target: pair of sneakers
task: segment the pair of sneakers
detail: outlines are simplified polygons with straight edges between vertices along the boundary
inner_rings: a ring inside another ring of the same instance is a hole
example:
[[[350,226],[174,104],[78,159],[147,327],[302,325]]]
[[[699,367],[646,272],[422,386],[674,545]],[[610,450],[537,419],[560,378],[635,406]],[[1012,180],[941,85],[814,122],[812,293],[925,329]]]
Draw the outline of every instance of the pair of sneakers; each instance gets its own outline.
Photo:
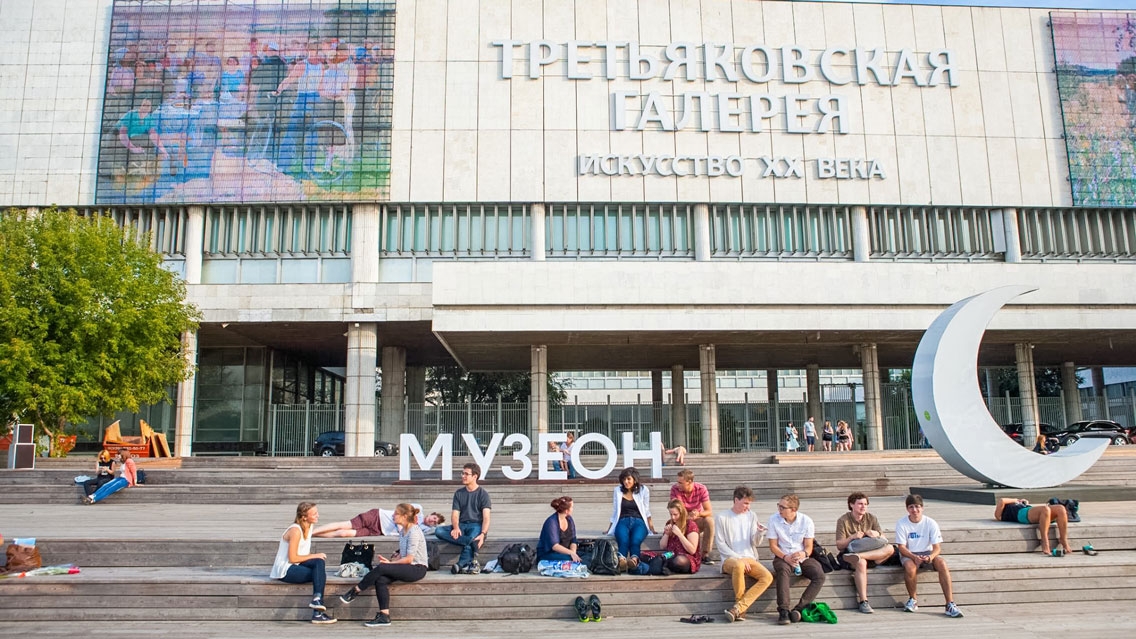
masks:
[[[377,627],[388,626],[392,623],[389,614],[379,611],[373,619],[366,621],[363,625],[367,627]],[[342,603],[349,604],[355,600],[361,593],[356,587],[352,586],[349,590],[342,594],[339,598]]]
[[[601,604],[598,596],[593,594],[586,600],[581,596],[577,596],[574,602],[574,606],[580,622],[598,622],[602,621],[602,613]]]
[[[329,624],[336,623],[338,620],[326,614],[326,607],[321,596],[315,596],[308,605],[313,611],[311,619],[311,623],[316,624]]]
[[[962,612],[956,604],[952,601],[946,604],[944,612],[945,616],[953,618],[959,618],[964,616]],[[904,605],[904,611],[913,613],[919,610],[916,598],[909,598]]]
[[[796,608],[790,609],[784,609],[782,608],[778,610],[779,617],[778,620],[778,625],[788,625],[791,623],[797,623],[801,621],[802,617],[800,610]]]
[[[451,568],[451,573],[454,574],[474,574],[472,575],[480,574],[481,570],[481,565],[477,559],[473,559],[469,563],[462,565],[455,563]]]

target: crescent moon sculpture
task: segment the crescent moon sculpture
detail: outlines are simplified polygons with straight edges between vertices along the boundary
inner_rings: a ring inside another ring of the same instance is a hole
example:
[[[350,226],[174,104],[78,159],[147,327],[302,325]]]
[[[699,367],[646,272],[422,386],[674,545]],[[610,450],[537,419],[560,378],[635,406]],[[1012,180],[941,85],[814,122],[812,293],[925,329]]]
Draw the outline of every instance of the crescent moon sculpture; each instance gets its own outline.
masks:
[[[979,346],[986,328],[996,312],[1008,301],[1038,289],[1026,286],[1004,286],[961,300],[944,311],[926,331],[916,352],[912,373],[912,396],[915,410],[927,440],[946,462],[961,473],[982,483],[1019,488],[1039,488],[1056,486],[1074,479],[1093,465],[1111,442],[1106,439],[1083,438],[1053,455],[1040,455],[1018,444],[1005,435],[988,411],[981,396],[977,375],[977,361]]]

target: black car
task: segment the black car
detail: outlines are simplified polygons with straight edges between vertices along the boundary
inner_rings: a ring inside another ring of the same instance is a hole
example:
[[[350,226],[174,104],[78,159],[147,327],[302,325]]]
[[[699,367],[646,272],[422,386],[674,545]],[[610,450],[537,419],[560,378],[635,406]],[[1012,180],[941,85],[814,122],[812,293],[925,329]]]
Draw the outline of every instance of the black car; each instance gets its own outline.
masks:
[[[1052,434],[1058,441],[1061,446],[1067,446],[1082,438],[1108,438],[1113,445],[1125,445],[1130,443],[1130,433],[1128,429],[1115,422],[1107,420],[1086,420],[1072,423],[1063,429],[1058,430]]]
[[[312,451],[315,456],[344,456],[345,435],[344,431],[328,431],[319,435],[313,444]],[[375,445],[375,456],[392,456],[397,455],[399,451],[397,445],[386,441],[376,440]]]
[[[1038,424],[1041,434],[1046,435],[1046,447],[1049,452],[1056,452],[1060,446],[1059,442],[1053,435],[1058,430],[1055,426],[1045,423]],[[1019,423],[1001,425],[1002,430],[1014,441],[1019,444],[1024,445],[1022,439],[1023,424]],[[1033,443],[1028,447],[1033,448]]]

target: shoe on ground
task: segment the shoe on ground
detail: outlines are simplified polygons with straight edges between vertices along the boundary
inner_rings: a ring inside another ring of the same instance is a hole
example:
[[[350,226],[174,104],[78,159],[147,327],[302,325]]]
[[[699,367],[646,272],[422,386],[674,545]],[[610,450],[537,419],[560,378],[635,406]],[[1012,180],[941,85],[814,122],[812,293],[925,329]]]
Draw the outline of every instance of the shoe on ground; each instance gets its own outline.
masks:
[[[867,600],[859,602],[858,609],[860,613],[869,614],[873,614],[874,610]]]
[[[590,609],[588,604],[582,596],[577,596],[574,602],[574,607],[577,613],[580,622],[587,622],[590,618]]]
[[[949,617],[954,618],[958,618],[964,616],[961,610],[957,606],[954,602],[949,602],[946,606],[944,614]]]
[[[366,621],[363,625],[367,627],[378,627],[391,625],[391,620],[388,614],[386,614],[379,612],[372,620]]]
[[[726,615],[730,622],[744,621],[744,615],[736,605],[724,611]]]
[[[459,564],[456,563],[451,566],[451,573],[457,575],[457,574],[461,574],[463,573],[463,569],[462,568]]]
[[[596,622],[602,621],[602,609],[600,600],[598,596],[594,594],[591,594],[588,600],[588,604],[591,614],[591,621]]]
[[[917,599],[913,598],[909,598],[904,605],[904,611],[912,613],[918,611]]]
[[[701,563],[707,565],[714,565],[718,562],[708,554],[701,557]]]
[[[789,611],[786,609],[778,609],[778,625],[787,625],[791,624]]]
[[[470,562],[468,569],[468,574],[476,575],[481,573],[481,566],[479,562],[475,559]]]
[[[339,598],[342,603],[346,604],[350,604],[359,594],[355,587],[351,587],[349,590],[342,594]]]
[[[800,622],[802,618],[801,612],[798,608],[794,608],[789,611],[789,618],[792,623],[796,623]]]
[[[325,611],[326,607],[323,602],[322,597],[314,597],[309,604],[309,608],[318,611]]]
[[[332,624],[337,622],[337,619],[330,617],[325,612],[317,611],[312,614],[311,623],[316,624]]]

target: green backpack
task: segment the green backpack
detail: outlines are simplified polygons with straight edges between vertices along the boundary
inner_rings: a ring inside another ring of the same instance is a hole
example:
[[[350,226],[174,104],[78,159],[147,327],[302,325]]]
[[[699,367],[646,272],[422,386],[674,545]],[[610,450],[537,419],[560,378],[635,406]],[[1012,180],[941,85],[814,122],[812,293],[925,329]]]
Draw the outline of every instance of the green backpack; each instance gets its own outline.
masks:
[[[837,618],[835,614],[827,604],[823,602],[814,602],[809,604],[801,610],[801,617],[803,621],[817,623],[825,622],[833,624],[837,624]]]

